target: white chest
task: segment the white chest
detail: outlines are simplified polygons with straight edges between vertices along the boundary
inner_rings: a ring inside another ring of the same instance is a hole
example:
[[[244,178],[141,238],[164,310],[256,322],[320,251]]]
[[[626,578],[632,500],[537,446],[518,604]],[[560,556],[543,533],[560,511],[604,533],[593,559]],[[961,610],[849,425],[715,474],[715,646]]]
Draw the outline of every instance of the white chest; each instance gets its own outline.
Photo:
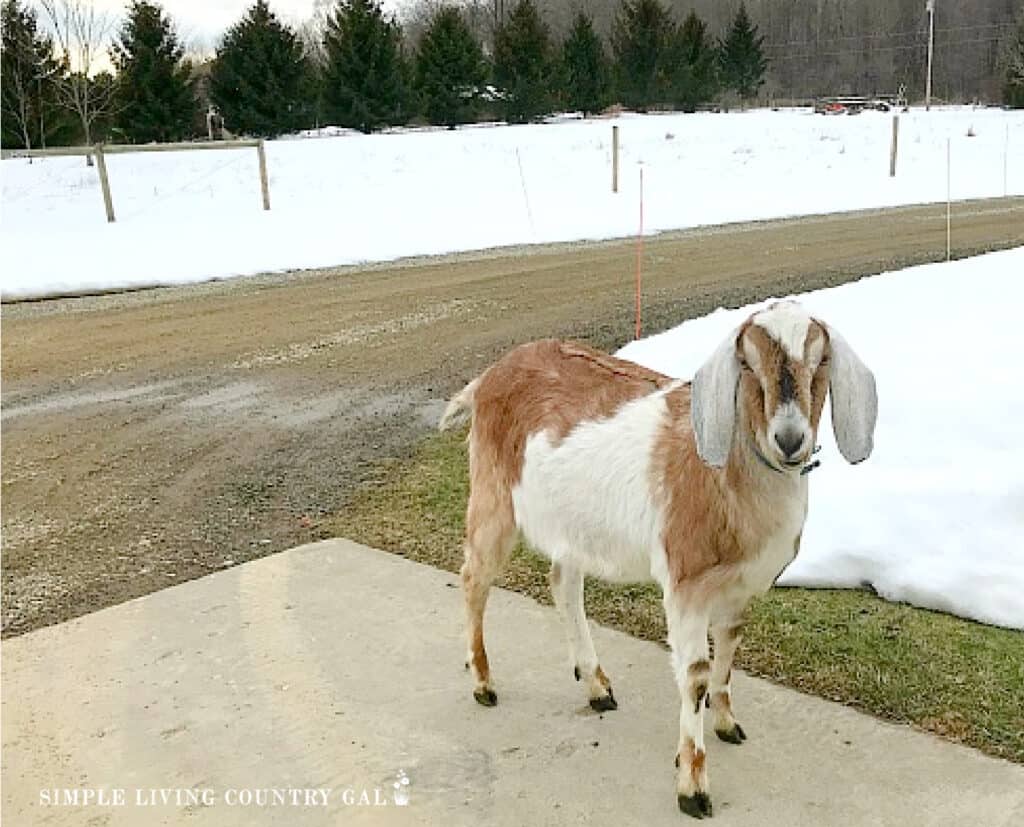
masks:
[[[783,570],[793,559],[797,552],[798,540],[802,531],[806,515],[806,485],[801,487],[800,495],[787,502],[784,511],[777,515],[760,546],[759,551],[738,567],[736,586],[747,597],[763,593],[769,589]]]

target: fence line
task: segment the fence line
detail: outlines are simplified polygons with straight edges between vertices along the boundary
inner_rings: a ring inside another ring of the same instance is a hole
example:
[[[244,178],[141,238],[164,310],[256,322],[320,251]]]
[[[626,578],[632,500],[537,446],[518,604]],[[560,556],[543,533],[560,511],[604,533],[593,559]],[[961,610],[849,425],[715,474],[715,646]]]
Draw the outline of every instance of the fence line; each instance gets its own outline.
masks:
[[[115,220],[111,190],[104,156],[115,154],[241,149],[256,148],[258,158],[258,169],[263,209],[270,210],[269,188],[264,141],[260,139],[240,139],[230,141],[208,142],[180,142],[130,145],[126,144],[106,144],[98,143],[92,146],[60,147],[29,150],[3,150],[0,155],[3,160],[21,158],[70,157],[96,157],[107,221],[112,224]]]

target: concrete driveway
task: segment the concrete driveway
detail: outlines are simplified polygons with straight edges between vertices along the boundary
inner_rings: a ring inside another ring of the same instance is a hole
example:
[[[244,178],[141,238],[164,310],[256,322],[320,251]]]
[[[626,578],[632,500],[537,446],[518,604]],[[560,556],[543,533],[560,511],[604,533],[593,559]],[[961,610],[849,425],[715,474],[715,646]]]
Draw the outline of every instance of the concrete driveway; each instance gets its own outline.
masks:
[[[678,700],[665,652],[658,646],[598,627],[594,636],[604,665],[614,682],[620,710],[599,716],[586,707],[567,661],[555,611],[508,592],[493,593],[489,613],[489,648],[501,702],[492,710],[475,704],[462,666],[461,599],[455,576],[339,539],[300,547],[3,643],[3,824],[17,825],[509,824],[689,824],[675,807],[673,757],[676,745]],[[717,825],[1015,825],[1024,823],[1024,768],[740,674],[733,690],[749,740],[739,748],[708,738],[711,789]]]

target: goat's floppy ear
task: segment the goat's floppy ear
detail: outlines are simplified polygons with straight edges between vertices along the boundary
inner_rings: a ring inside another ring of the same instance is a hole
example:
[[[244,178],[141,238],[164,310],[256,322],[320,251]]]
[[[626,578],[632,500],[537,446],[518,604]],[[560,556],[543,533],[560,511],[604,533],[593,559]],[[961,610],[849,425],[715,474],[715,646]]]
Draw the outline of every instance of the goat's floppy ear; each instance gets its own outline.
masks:
[[[874,376],[839,333],[833,327],[827,327],[831,350],[830,387],[833,428],[840,452],[847,461],[855,464],[867,458],[872,452],[874,431],[877,418],[877,396]]]
[[[736,416],[736,398],[739,375],[739,365],[736,353],[737,338],[740,331],[736,330],[722,343],[696,373],[692,382],[691,417],[695,435],[698,454],[706,464],[716,467],[725,466],[731,448]]]

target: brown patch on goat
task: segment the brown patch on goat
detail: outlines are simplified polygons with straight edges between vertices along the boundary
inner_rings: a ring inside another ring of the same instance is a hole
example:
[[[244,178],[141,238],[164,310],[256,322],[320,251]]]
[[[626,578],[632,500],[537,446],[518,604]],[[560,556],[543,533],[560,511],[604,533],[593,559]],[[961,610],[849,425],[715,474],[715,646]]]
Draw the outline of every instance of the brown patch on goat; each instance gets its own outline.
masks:
[[[703,749],[695,749],[692,761],[690,765],[691,769],[691,777],[695,785],[701,787],[701,780],[704,773],[706,754]]]
[[[688,667],[688,674],[692,679],[698,676],[702,673],[707,672],[710,668],[710,662],[706,659],[701,659],[691,663]]]
[[[599,664],[596,669],[595,676],[598,681],[605,689],[609,689],[611,685],[610,680],[604,672],[601,666]]]
[[[563,440],[580,422],[606,419],[612,416],[625,404],[665,386],[673,380],[661,374],[579,344],[550,340],[542,340],[517,347],[485,372],[474,394],[474,416],[470,440],[482,454],[487,445],[487,462],[493,468],[500,486],[510,491],[520,479],[526,442],[533,433],[547,432],[556,440]],[[472,488],[478,486],[475,474]]]
[[[691,663],[688,667],[687,671],[690,688],[690,693],[691,699],[694,703],[695,713],[699,713],[701,704],[704,699],[707,692],[710,669],[710,662],[706,659],[701,659]]]
[[[663,539],[671,581],[676,585],[695,580],[716,566],[740,563],[749,547],[735,531],[736,521],[744,519],[727,486],[726,475],[733,473],[731,462],[725,469],[714,469],[706,465],[698,456],[690,417],[691,387],[687,384],[666,393],[667,416],[654,445],[651,483],[656,499],[660,499],[665,515]]]
[[[799,360],[789,357],[783,347],[758,325],[748,325],[740,338],[740,350],[746,352],[748,347],[756,351],[758,370],[742,371],[740,382],[746,384],[741,395],[747,404],[749,420],[755,424],[758,433],[765,433],[767,421],[782,402],[793,401],[810,420],[811,402],[809,389],[811,377],[805,359]]]
[[[817,368],[811,380],[809,417],[814,434],[816,435],[827,394],[829,389],[830,371],[830,347],[826,327],[817,321],[812,320],[808,333],[805,354],[810,352],[812,345],[820,338],[825,339],[822,359]]]
[[[729,693],[725,691],[719,691],[712,694],[709,701],[709,707],[714,711],[718,713],[727,713],[731,714],[731,698]],[[726,683],[728,686],[729,680],[727,677]]]
[[[549,582],[551,587],[554,588],[558,586],[561,580],[561,567],[558,563],[553,563],[549,572]]]
[[[676,757],[676,767],[686,768],[693,784],[696,788],[702,789],[705,770],[706,755],[704,750],[697,748],[692,738],[687,737],[683,739],[682,747]]]
[[[472,663],[474,675],[479,682],[485,684],[489,682],[489,665],[488,660],[484,646],[482,625],[478,625],[473,630],[471,642]]]

